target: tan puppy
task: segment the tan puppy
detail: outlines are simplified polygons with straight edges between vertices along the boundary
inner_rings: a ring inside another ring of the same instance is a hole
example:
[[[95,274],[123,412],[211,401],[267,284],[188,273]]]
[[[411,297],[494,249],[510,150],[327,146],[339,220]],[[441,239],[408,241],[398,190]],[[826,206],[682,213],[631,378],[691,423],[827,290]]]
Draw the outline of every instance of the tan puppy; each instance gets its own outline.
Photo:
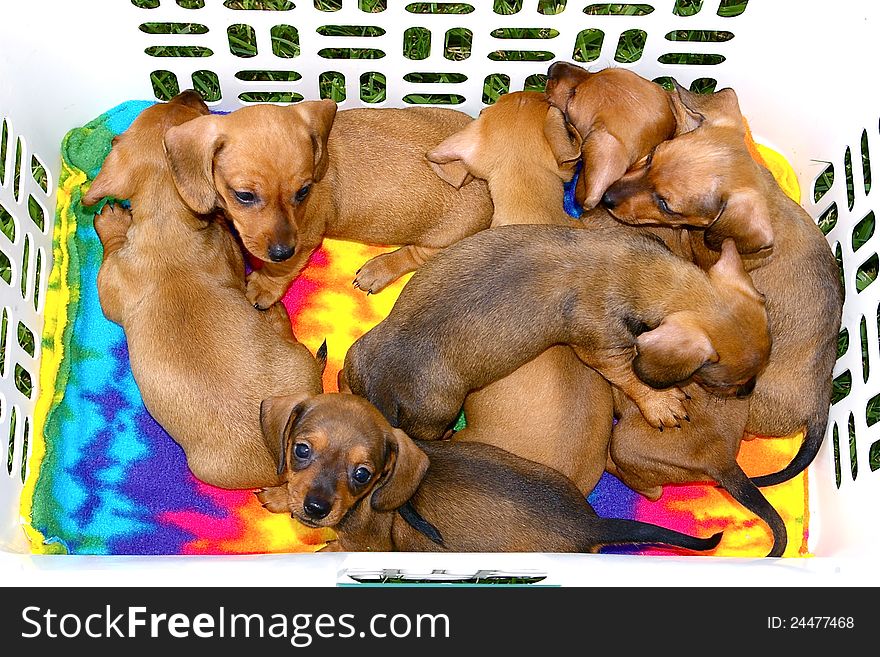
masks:
[[[550,102],[564,112],[568,121],[578,130],[584,139],[582,149],[584,166],[575,191],[576,200],[587,210],[596,207],[608,187],[624,175],[629,168],[652,151],[658,144],[672,136],[675,129],[675,122],[667,92],[660,86],[627,69],[609,68],[592,73],[578,66],[564,62],[556,62],[549,67],[545,93]]]
[[[431,108],[337,110],[333,101],[311,101],[287,107],[264,105],[243,108],[224,116],[207,116],[169,131],[165,142],[179,192],[192,208],[203,215],[220,208],[237,228],[247,249],[266,264],[248,277],[248,300],[263,310],[279,300],[325,236],[377,245],[405,245],[402,249],[373,258],[358,273],[353,284],[369,293],[376,293],[400,276],[419,267],[433,253],[489,225],[493,209],[485,184],[479,181],[456,191],[435,176],[425,158],[425,153],[473,119],[460,111]]]
[[[502,379],[469,394],[463,405],[468,427],[454,434],[454,440],[478,440],[557,470],[574,482],[585,496],[591,492],[603,473],[613,414],[610,385],[600,374],[584,365],[569,346],[554,346]],[[487,181],[495,210],[491,226],[518,224],[581,225],[562,211],[563,183],[571,179],[573,163],[580,159],[580,136],[567,130],[562,112],[550,106],[540,92],[514,92],[503,95],[494,105],[484,109],[478,118],[427,154],[439,175],[455,186],[470,176]]]
[[[128,129],[118,137],[82,202],[92,206],[105,197],[131,200],[132,212],[107,205],[94,221],[105,252],[98,277],[98,293],[104,315],[124,328],[129,350],[131,369],[148,411],[183,448],[192,473],[204,482],[225,488],[249,488],[273,485],[278,481],[275,461],[266,448],[260,428],[259,409],[262,398],[295,390],[314,395],[322,391],[320,363],[293,336],[286,312],[281,304],[264,314],[254,309],[245,298],[243,257],[237,243],[224,225],[193,214],[177,194],[163,151],[162,135],[170,128],[209,113],[197,93],[190,91],[143,111]]]
[[[809,215],[783,192],[768,170],[751,159],[744,141],[745,129],[736,94],[729,88],[708,96],[699,96],[679,87],[672,97],[678,125],[677,137],[658,146],[644,165],[627,174],[607,191],[603,203],[620,222],[694,227],[703,231],[690,231],[695,261],[705,268],[715,262],[721,242],[733,238],[757,289],[766,297],[773,342],[769,363],[758,379],[751,401],[746,431],[757,435],[784,436],[805,428],[805,442],[790,464],[779,472],[755,478],[757,485],[773,485],[791,478],[810,465],[824,438],[832,391],[832,373],[841,318],[843,296],[835,260],[826,240]]]
[[[359,396],[336,393],[310,397],[302,395],[267,399],[261,408],[266,441],[278,452],[279,469],[287,483],[261,492],[258,496],[270,512],[287,513],[309,527],[333,527],[338,538],[323,548],[328,551],[595,552],[604,545],[637,544],[662,544],[703,551],[716,547],[722,534],[702,539],[638,521],[599,517],[574,485],[558,472],[489,445],[472,442],[446,441],[416,444],[403,431],[393,428],[375,408]]]
[[[457,416],[468,393],[503,378],[553,345],[570,344],[581,359],[632,398],[653,427],[676,426],[687,416],[683,392],[672,386],[692,379],[723,397],[750,390],[755,376],[763,369],[770,348],[764,304],[744,270],[732,241],[726,243],[722,257],[708,273],[674,255],[658,239],[621,227],[587,230],[557,226],[519,225],[484,230],[443,251],[421,268],[405,286],[388,316],[355,342],[347,353],[340,377],[341,388],[368,398],[396,426],[418,439],[439,439]]]

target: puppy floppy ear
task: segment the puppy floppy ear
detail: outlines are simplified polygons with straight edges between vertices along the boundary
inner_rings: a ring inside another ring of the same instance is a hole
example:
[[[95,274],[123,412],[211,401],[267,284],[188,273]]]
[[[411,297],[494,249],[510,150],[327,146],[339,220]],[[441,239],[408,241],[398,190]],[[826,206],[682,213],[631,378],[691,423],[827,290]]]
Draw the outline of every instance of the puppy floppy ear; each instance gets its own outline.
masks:
[[[720,250],[723,242],[726,238],[731,238],[735,241],[738,252],[744,254],[751,254],[771,249],[775,241],[766,199],[756,189],[744,189],[736,191],[729,195],[719,216],[704,232],[704,240],[711,249]]]
[[[550,65],[547,72],[547,81],[545,87],[545,94],[549,102],[564,112],[574,89],[592,74],[586,69],[564,61],[557,61]]]
[[[575,191],[576,200],[586,211],[596,207],[609,187],[623,176],[631,165],[630,156],[624,145],[613,135],[606,131],[600,124],[592,130],[583,141],[582,150],[584,166]]]
[[[263,437],[269,451],[278,464],[277,473],[281,475],[286,466],[286,454],[289,441],[289,431],[294,422],[304,409],[304,403],[309,395],[305,393],[300,393],[294,395],[269,397],[261,402],[260,409],[260,420]]]
[[[544,133],[558,166],[568,169],[573,169],[573,166],[564,166],[575,164],[581,157],[582,139],[576,128],[566,122],[562,111],[554,106],[550,106],[545,117],[544,128]]]
[[[186,204],[197,214],[209,214],[217,205],[217,195],[213,174],[215,156],[223,145],[222,120],[220,116],[207,115],[196,118],[167,130],[164,137],[164,145],[167,159],[178,192]]]
[[[721,248],[721,254],[718,260],[708,271],[710,279],[716,280],[720,279],[729,285],[737,285],[743,290],[759,297],[763,298],[755,287],[751,277],[745,269],[734,239],[728,238],[723,241]]]
[[[314,181],[320,181],[326,173],[329,162],[327,143],[332,126],[334,122],[337,110],[337,105],[334,101],[327,99],[316,101],[304,101],[292,106],[293,110],[297,112],[305,123],[309,126],[314,152]]]
[[[673,136],[679,136],[686,133],[691,132],[701,126],[706,118],[704,114],[697,109],[698,102],[695,94],[680,85],[677,81],[673,80],[674,90],[669,93],[670,104],[676,123],[676,128]]]
[[[386,444],[388,455],[386,462],[386,472],[371,496],[371,507],[377,511],[392,511],[400,507],[414,495],[426,473],[429,465],[429,460],[426,454],[418,448],[411,438],[400,429],[392,428]]]
[[[431,167],[439,177],[457,189],[472,181],[473,177],[467,167],[466,162],[473,154],[477,146],[477,134],[476,123],[472,122],[462,130],[450,136],[426,155],[427,159]]]
[[[685,312],[677,312],[669,315],[653,330],[642,334],[636,339],[637,355],[633,362],[633,369],[639,379],[653,388],[666,388],[686,380],[698,369],[707,362],[717,362],[719,357],[708,336],[700,327],[695,318]]]
[[[732,88],[726,88],[711,94],[697,94],[690,91],[673,81],[675,89],[669,95],[672,109],[676,119],[676,127],[675,136],[690,132],[704,124],[719,127],[735,128],[744,132],[745,128],[736,93]]]
[[[106,157],[97,175],[88,190],[82,198],[81,203],[85,206],[93,206],[106,197],[123,200],[130,198],[133,189],[129,174],[129,167],[125,166],[124,159],[116,145],[121,137],[116,137],[110,152]]]

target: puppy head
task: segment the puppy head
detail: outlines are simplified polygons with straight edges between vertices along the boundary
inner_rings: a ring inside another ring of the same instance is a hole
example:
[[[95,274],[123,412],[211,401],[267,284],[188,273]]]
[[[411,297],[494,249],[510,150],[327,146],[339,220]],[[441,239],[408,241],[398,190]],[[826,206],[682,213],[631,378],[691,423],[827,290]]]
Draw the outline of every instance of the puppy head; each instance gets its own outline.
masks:
[[[220,207],[234,224],[249,252],[264,261],[281,262],[292,257],[297,246],[298,227],[303,218],[312,185],[324,176],[328,165],[327,141],[336,113],[336,104],[329,100],[302,102],[292,106],[260,105],[243,108],[224,116],[212,115],[168,131],[165,137],[165,148],[178,191],[187,204],[198,214],[207,214]]]
[[[261,426],[267,445],[278,459],[279,473],[286,476],[290,515],[309,527],[334,527],[359,502],[368,497],[372,509],[382,512],[392,511],[403,505],[417,490],[428,468],[428,458],[404,432],[391,426],[374,406],[362,398],[351,394],[326,393],[314,396],[274,397],[264,400],[261,406]]]
[[[679,87],[670,97],[677,119],[677,137],[659,144],[645,160],[608,188],[601,203],[619,221],[633,225],[654,225],[703,229],[705,242],[712,249],[719,250],[725,238],[733,238],[741,254],[752,254],[772,249],[773,236],[768,205],[763,196],[759,170],[745,146],[743,121],[734,92],[728,88],[704,98]]]
[[[462,130],[452,135],[426,155],[436,174],[458,189],[475,177],[492,182],[516,174],[518,170],[549,170],[565,181],[570,180],[580,156],[581,139],[575,130],[566,124],[561,111],[549,105],[540,92],[512,92],[501,96],[495,104],[484,109],[477,118]]]
[[[153,105],[143,110],[127,130],[113,139],[111,150],[105,159],[99,172],[82,200],[84,206],[96,205],[102,198],[131,199],[148,183],[164,176],[167,168],[163,152],[162,137],[169,130],[210,112],[196,91],[188,90],[179,94],[170,101]]]
[[[563,62],[555,62],[548,70],[548,80],[545,93],[550,103],[564,112],[567,119],[583,137],[582,155],[584,167],[575,192],[576,198],[586,210],[595,208],[610,185],[620,178],[636,162],[648,155],[655,146],[672,135],[674,128],[674,119],[666,92],[658,85],[629,70],[610,68],[591,73],[579,67]]]
[[[712,301],[704,300],[704,307],[678,311],[667,315],[656,329],[641,334],[637,339],[637,356],[633,364],[634,370],[639,378],[653,387],[663,388],[687,381],[694,381],[719,397],[747,397],[754,387],[756,378],[765,367],[769,356],[771,343],[764,297],[755,289],[732,240],[723,242],[721,257],[707,274],[717,297]]]

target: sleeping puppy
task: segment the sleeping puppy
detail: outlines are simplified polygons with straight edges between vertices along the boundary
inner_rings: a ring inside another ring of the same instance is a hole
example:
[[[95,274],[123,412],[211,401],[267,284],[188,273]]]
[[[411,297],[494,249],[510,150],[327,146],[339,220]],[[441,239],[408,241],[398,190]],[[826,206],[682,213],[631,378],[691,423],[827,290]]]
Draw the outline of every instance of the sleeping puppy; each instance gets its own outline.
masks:
[[[607,68],[593,73],[573,64],[559,61],[550,66],[545,91],[550,103],[564,112],[567,119],[579,132],[583,138],[583,169],[575,190],[575,199],[587,210],[595,208],[610,185],[623,176],[630,167],[647,155],[660,143],[673,135],[675,122],[667,92],[660,86],[627,69]]]
[[[745,273],[733,243],[727,241],[721,258],[708,273],[674,255],[658,239],[621,227],[587,230],[557,226],[523,225],[497,227],[473,235],[432,258],[405,286],[388,316],[355,342],[348,351],[339,378],[340,388],[367,397],[392,423],[416,439],[439,439],[458,414],[468,393],[503,378],[553,345],[571,344],[578,356],[631,398],[651,424],[658,428],[676,426],[687,417],[683,393],[674,385],[693,380],[721,396],[747,394],[765,365],[770,346],[764,302]]]
[[[583,363],[569,346],[554,346],[505,377],[469,394],[463,403],[467,426],[453,435],[456,441],[478,440],[555,469],[573,481],[586,497],[593,489],[604,471],[613,414],[610,385],[603,377]],[[427,154],[437,174],[454,186],[471,176],[487,181],[494,208],[492,225],[531,224],[581,226],[562,210],[563,184],[572,177],[574,163],[580,159],[580,139],[576,132],[569,132],[561,112],[548,104],[540,92],[514,92],[503,95],[495,104],[484,109],[479,117]]]
[[[695,95],[679,86],[672,98],[678,126],[676,137],[658,146],[645,163],[608,188],[602,203],[621,223],[690,227],[690,239],[696,263],[709,268],[718,258],[721,243],[733,239],[757,290],[766,297],[773,342],[769,363],[757,381],[752,397],[746,431],[765,436],[784,436],[805,429],[805,440],[792,462],[781,471],[755,478],[760,486],[777,484],[796,476],[812,462],[824,438],[832,392],[832,374],[841,319],[843,295],[835,259],[823,234],[804,209],[783,192],[769,171],[752,159],[744,142],[745,127],[735,92],[729,88],[708,96]]]
[[[599,517],[575,485],[554,470],[479,442],[442,441],[417,444],[399,429],[392,428],[381,413],[358,395],[338,394],[298,395],[266,399],[261,408],[266,441],[278,455],[278,468],[286,483],[263,491],[257,495],[270,512],[287,513],[309,527],[331,527],[338,536],[325,547],[325,551],[597,552],[604,545],[661,544],[702,551],[710,550],[719,544],[721,533],[702,539],[643,522]]]
[[[287,313],[280,304],[265,314],[254,309],[245,298],[243,254],[224,224],[192,213],[177,193],[163,151],[163,135],[170,128],[206,115],[209,110],[193,90],[145,109],[125,132],[119,135],[82,202],[89,207],[106,197],[131,200],[131,212],[108,204],[95,219],[95,228],[105,250],[98,276],[98,293],[103,313],[125,330],[132,372],[148,411],[183,449],[192,473],[207,484],[236,490],[277,484],[276,462],[265,446],[260,427],[259,409],[262,398],[287,392],[320,393],[322,365],[293,335]]]
[[[247,297],[257,308],[266,309],[281,298],[325,237],[382,245],[405,245],[399,250],[377,256],[359,270],[353,284],[368,293],[376,293],[402,275],[417,268],[435,252],[489,225],[493,208],[484,182],[478,181],[455,190],[435,176],[424,154],[473,119],[462,112],[438,108],[354,109],[337,112],[332,100],[302,102],[289,107],[266,105],[246,107],[225,115],[206,116],[168,131],[165,143],[175,182],[183,199],[202,216],[220,209],[232,222],[249,252],[266,263],[248,276]]]

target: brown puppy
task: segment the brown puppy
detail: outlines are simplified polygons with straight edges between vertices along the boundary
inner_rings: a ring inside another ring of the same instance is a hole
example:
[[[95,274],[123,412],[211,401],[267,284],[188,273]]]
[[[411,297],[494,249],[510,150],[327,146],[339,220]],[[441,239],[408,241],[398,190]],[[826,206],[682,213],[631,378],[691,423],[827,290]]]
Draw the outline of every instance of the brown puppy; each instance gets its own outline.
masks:
[[[168,131],[165,142],[179,192],[192,208],[203,215],[220,208],[237,228],[247,249],[266,264],[249,275],[248,300],[263,310],[279,300],[325,236],[377,245],[405,245],[402,249],[371,259],[358,273],[353,284],[368,293],[376,293],[405,273],[415,270],[437,250],[488,226],[493,210],[485,184],[480,181],[457,190],[435,177],[424,154],[473,119],[460,111],[431,108],[337,110],[333,101],[311,101],[287,107],[264,105],[243,108],[224,116],[207,116]]]
[[[554,346],[503,378],[469,394],[463,403],[467,426],[453,435],[455,440],[476,440],[497,446],[516,455],[553,468],[572,480],[585,496],[592,491],[604,471],[613,414],[610,385],[600,374],[584,365],[569,346]],[[491,226],[518,224],[581,225],[562,211],[563,184],[572,177],[573,163],[580,159],[580,136],[567,130],[561,111],[550,106],[540,92],[513,92],[504,95],[464,129],[445,140],[427,156],[440,176],[455,186],[467,176],[487,180],[495,210]]]
[[[576,200],[587,210],[596,207],[608,187],[624,175],[629,168],[651,152],[658,144],[672,136],[675,128],[675,121],[667,92],[660,86],[627,69],[609,68],[592,73],[578,66],[564,62],[556,62],[549,67],[545,93],[550,102],[564,112],[568,121],[579,131],[583,138],[583,169],[575,191]]]
[[[784,436],[805,429],[805,440],[791,463],[779,472],[755,478],[757,485],[775,485],[801,473],[813,460],[824,438],[832,391],[832,373],[841,318],[843,297],[835,260],[826,239],[808,214],[782,191],[768,170],[751,159],[744,141],[745,127],[735,92],[729,88],[708,96],[699,96],[679,87],[672,97],[678,124],[678,136],[658,146],[650,159],[609,188],[603,203],[620,222],[682,226],[704,229],[690,234],[695,261],[705,268],[718,259],[718,248],[723,240],[734,239],[757,289],[766,297],[773,342],[769,363],[758,379],[750,403],[747,431],[757,435]]]
[[[499,226],[467,238],[434,257],[409,280],[388,316],[355,342],[347,352],[340,378],[342,388],[368,398],[396,426],[418,439],[439,439],[456,417],[468,393],[506,376],[553,345],[570,344],[581,359],[634,400],[650,423],[656,427],[677,426],[687,415],[682,391],[672,386],[692,379],[723,396],[750,391],[755,376],[763,369],[770,346],[763,300],[754,289],[732,242],[727,242],[722,257],[708,273],[672,254],[658,239],[622,227],[588,230],[556,226]]]
[[[261,408],[266,441],[278,452],[278,466],[287,484],[262,491],[258,496],[270,512],[287,513],[309,527],[334,527],[338,537],[323,549],[333,551],[576,552],[595,552],[604,545],[657,543],[704,551],[716,547],[722,535],[702,539],[646,523],[599,517],[575,485],[556,471],[487,444],[451,441],[415,444],[403,431],[393,428],[371,404],[356,395],[338,394],[304,395],[267,399]]]
[[[192,474],[210,484],[226,488],[249,488],[272,485],[278,481],[275,462],[265,445],[260,428],[259,409],[262,398],[291,390],[314,394],[321,392],[321,365],[293,335],[287,313],[281,305],[264,314],[254,309],[245,298],[243,254],[225,225],[194,215],[178,195],[165,159],[162,138],[167,129],[208,113],[208,109],[195,92],[184,92],[170,102],[146,108],[126,131],[118,137],[82,202],[92,206],[105,197],[131,200],[132,213],[109,205],[95,218],[95,226],[105,250],[98,278],[98,294],[105,316],[123,327],[128,345],[132,372],[148,411],[183,448]]]

